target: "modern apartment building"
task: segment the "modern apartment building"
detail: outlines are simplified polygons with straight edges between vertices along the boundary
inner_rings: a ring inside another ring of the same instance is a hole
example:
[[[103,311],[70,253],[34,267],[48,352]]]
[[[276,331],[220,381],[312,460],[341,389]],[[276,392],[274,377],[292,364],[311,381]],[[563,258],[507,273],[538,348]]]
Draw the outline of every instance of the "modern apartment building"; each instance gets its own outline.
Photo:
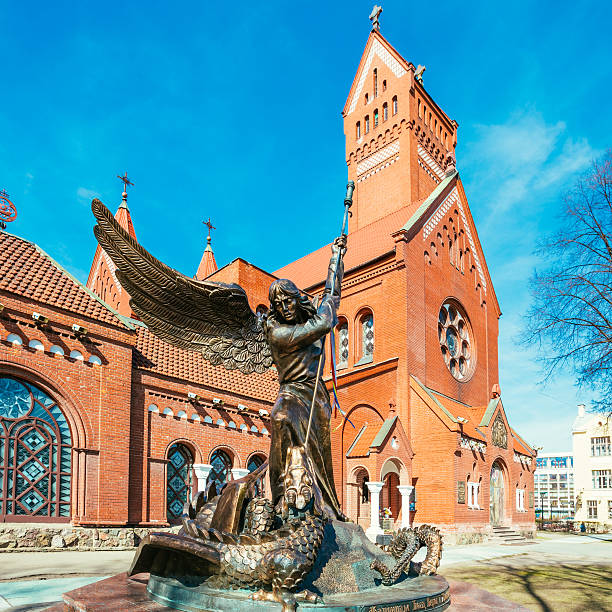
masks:
[[[539,453],[536,462],[536,471],[534,475],[534,485],[536,516],[546,519],[557,520],[570,519],[574,517],[574,506],[575,502],[574,491],[574,465],[572,453]]]
[[[609,415],[598,413],[586,414],[584,405],[579,405],[578,410],[578,415],[573,424],[573,446],[576,504],[575,520],[580,522],[591,523],[597,523],[597,528],[604,530],[612,528],[612,462],[611,435],[612,419]]]

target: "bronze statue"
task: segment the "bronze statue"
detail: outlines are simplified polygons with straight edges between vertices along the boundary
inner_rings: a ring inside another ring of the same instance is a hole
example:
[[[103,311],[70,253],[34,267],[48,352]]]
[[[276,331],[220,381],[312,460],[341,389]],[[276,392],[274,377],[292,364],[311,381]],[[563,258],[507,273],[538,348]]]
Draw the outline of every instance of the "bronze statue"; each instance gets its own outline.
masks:
[[[271,413],[271,437],[269,460],[248,476],[228,482],[218,494],[214,485],[185,505],[180,534],[152,533],[141,542],[129,574],[150,571],[149,592],[152,596],[168,582],[173,593],[188,577],[208,589],[259,589],[251,598],[281,603],[284,611],[295,610],[296,600],[317,601],[311,592],[294,593],[307,576],[316,575],[315,561],[323,544],[327,542],[325,555],[332,554],[339,531],[344,541],[368,554],[384,585],[395,583],[410,567],[410,561],[420,546],[427,546],[428,554],[420,573],[434,573],[440,558],[441,540],[438,531],[426,525],[414,530],[402,530],[390,548],[398,563],[391,569],[379,548],[372,551],[361,527],[348,525],[341,511],[334,484],[330,434],[331,405],[329,393],[321,380],[326,334],[337,324],[336,311],[340,298],[348,216],[354,185],[351,181],[347,189],[342,235],[334,241],[323,298],[316,305],[288,279],[275,280],[269,289],[270,308],[267,316],[258,317],[251,311],[245,291],[238,285],[188,278],[154,258],[116,222],[110,211],[96,198],[91,206],[98,223],[93,230],[100,244],[117,266],[116,276],[131,296],[130,307],[156,336],[181,348],[199,351],[211,363],[248,374],[276,367],[281,388]],[[269,469],[272,500],[261,499],[261,480]]]
[[[117,223],[112,214],[99,200],[93,199],[92,209],[98,223],[93,229],[98,241],[117,266],[116,276],[131,296],[130,306],[152,332],[169,343],[191,350],[198,350],[213,364],[239,370],[246,374],[265,371],[274,364],[279,374],[280,391],[271,414],[271,440],[269,467],[273,503],[279,502],[283,494],[281,475],[289,446],[305,446],[314,466],[316,483],[321,490],[323,516],[343,520],[333,480],[330,432],[331,407],[329,395],[323,383],[317,384],[317,372],[322,367],[324,337],[336,323],[336,308],[339,302],[343,270],[342,257],[346,248],[346,236],[342,236],[334,242],[324,296],[317,308],[290,280],[275,280],[270,287],[270,309],[267,319],[260,319],[251,311],[246,294],[239,285],[192,279],[170,268],[152,256]],[[311,405],[314,433],[306,443],[306,433]]]

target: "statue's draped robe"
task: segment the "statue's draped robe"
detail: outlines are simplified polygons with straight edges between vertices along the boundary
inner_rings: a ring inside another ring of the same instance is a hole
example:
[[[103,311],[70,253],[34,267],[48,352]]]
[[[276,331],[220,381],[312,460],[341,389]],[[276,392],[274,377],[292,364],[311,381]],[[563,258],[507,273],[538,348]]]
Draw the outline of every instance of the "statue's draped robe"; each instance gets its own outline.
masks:
[[[282,478],[288,448],[292,446],[304,446],[320,355],[324,359],[322,353],[324,337],[336,323],[335,306],[327,294],[322,300],[316,314],[303,323],[295,324],[280,323],[275,320],[269,320],[267,326],[267,336],[279,377],[280,390],[271,414],[271,443],[269,457],[269,471],[273,502],[277,502],[284,492]],[[323,499],[323,513],[331,519],[343,519],[334,483],[330,433],[331,404],[329,394],[324,383],[320,379],[313,409],[312,426],[306,450],[312,460]]]

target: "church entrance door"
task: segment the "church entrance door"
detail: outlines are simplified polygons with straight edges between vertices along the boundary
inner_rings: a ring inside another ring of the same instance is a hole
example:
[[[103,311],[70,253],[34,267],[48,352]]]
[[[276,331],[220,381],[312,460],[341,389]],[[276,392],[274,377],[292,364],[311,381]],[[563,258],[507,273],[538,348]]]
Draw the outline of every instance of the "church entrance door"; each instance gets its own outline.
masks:
[[[391,512],[391,517],[395,522],[398,518],[401,507],[401,496],[398,487],[400,483],[398,474],[391,472],[384,477],[384,486],[382,492],[382,509],[389,508]]]
[[[494,526],[499,526],[503,524],[505,516],[504,508],[505,500],[505,490],[503,470],[499,463],[495,462],[492,467],[490,478],[490,523]]]

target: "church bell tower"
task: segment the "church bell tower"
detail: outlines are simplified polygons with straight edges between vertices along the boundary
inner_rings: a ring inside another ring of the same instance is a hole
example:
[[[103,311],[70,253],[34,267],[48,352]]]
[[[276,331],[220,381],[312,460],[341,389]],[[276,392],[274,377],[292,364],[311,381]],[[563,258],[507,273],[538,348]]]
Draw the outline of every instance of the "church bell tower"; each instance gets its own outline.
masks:
[[[425,89],[423,82],[424,66],[415,67],[412,63],[405,60],[380,33],[379,17],[382,9],[376,6],[370,17],[373,24],[343,111],[348,178],[356,183],[351,231],[357,230],[387,215],[428,196],[443,179],[448,165],[454,165],[454,152],[457,140],[457,122],[449,118]]]

